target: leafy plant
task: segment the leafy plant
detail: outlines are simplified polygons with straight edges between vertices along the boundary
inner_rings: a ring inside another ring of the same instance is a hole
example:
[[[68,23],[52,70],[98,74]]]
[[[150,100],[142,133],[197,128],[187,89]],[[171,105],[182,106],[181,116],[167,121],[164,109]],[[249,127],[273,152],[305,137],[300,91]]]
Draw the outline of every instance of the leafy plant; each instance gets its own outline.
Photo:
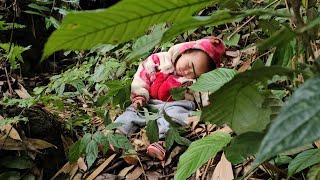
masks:
[[[211,158],[215,156],[217,152],[221,151],[223,147],[227,145],[230,142],[231,138],[229,134],[220,132],[215,132],[214,134],[207,136],[202,139],[192,142],[188,149],[187,150],[184,154],[180,156],[177,171],[175,175],[175,179],[182,180],[182,179],[186,179],[200,167]]]
[[[31,46],[25,47],[20,46],[8,43],[2,43],[1,45],[0,43],[0,47],[5,53],[3,57],[0,57],[0,61],[7,61],[10,63],[11,69],[16,69],[19,67],[18,64],[19,62],[23,62],[23,59],[21,54],[25,51],[29,49],[30,49]]]

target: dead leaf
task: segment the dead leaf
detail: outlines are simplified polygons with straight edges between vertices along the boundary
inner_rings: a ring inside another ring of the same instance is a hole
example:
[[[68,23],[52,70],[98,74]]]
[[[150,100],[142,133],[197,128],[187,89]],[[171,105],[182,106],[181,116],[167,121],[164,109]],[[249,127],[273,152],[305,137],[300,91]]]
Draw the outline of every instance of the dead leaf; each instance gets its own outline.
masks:
[[[241,50],[241,54],[242,53],[246,55],[252,55],[257,53],[257,49],[256,46],[252,46],[252,47],[247,48],[243,50]]]
[[[50,143],[40,139],[26,138],[27,139],[22,142],[26,143],[27,147],[33,149],[31,148],[40,149],[52,148],[51,147],[57,148],[56,146]]]
[[[229,60],[228,61],[228,66],[235,67],[239,64],[240,64],[241,54],[242,53],[238,50],[234,51],[226,51],[226,55],[228,59],[231,59]]]
[[[88,169],[86,164],[83,158],[81,156],[77,161],[78,166],[80,167],[78,168],[85,172],[86,170],[87,172],[87,168]]]
[[[137,167],[136,169],[135,167],[135,170],[127,175],[126,178],[126,179],[131,180],[135,180],[139,178],[143,172],[143,169],[141,167]]]
[[[0,130],[6,134],[8,136],[13,139],[17,140],[22,141],[18,132],[12,125],[8,124],[5,125],[0,127]]]
[[[107,167],[112,160],[113,160],[116,155],[117,154],[114,154],[112,155],[103,163],[91,174],[90,174],[88,178],[85,179],[88,180],[92,180],[97,176],[103,171],[105,167]]]
[[[191,125],[193,131],[195,128],[198,124],[200,120],[200,117],[198,116],[190,116],[192,117],[188,117],[187,121],[189,125]]]
[[[224,124],[222,128],[216,131],[218,131],[223,132],[231,134],[233,131],[228,125]]]
[[[4,139],[0,139],[0,145],[1,149],[6,150],[26,150],[27,148],[24,143],[23,143],[20,141],[15,140],[10,138],[2,138]]]
[[[211,180],[230,180],[234,179],[232,167],[231,163],[227,160],[224,154],[225,153],[223,153],[220,160],[215,169],[212,176]]]
[[[135,155],[129,154],[131,155],[125,155],[123,158],[125,162],[131,165],[136,165],[139,161],[139,159],[137,155]]]
[[[19,89],[16,89],[14,90],[21,99],[26,99],[32,97],[30,95],[24,87],[20,84],[19,85]]]
[[[171,152],[166,162],[165,161],[165,166],[169,165],[174,157],[179,154],[182,150],[183,149],[179,146],[178,146],[174,148]]]
[[[155,171],[151,171],[150,173],[150,171],[146,173],[147,179],[150,180],[157,180],[161,179],[161,176],[163,176],[159,173]]]
[[[135,166],[133,165],[130,166],[123,169],[119,172],[118,176],[123,176],[123,177],[127,175],[130,170]]]
[[[95,178],[95,180],[117,180],[121,179],[119,176],[107,173],[104,173],[100,175]]]
[[[69,174],[72,170],[74,167],[75,166],[77,166],[77,164],[75,163],[70,164],[68,161],[52,178],[50,179],[53,180],[58,176],[58,175],[62,173],[67,174]]]

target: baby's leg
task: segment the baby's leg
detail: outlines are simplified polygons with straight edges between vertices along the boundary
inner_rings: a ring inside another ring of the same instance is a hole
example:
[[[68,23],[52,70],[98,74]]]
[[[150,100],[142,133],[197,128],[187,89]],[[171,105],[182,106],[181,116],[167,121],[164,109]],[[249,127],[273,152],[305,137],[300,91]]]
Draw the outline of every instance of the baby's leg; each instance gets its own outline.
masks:
[[[194,102],[186,100],[182,100],[178,101],[168,102],[164,107],[165,112],[172,118],[172,120],[179,124],[180,124],[183,126],[188,124],[188,117],[190,117],[192,113],[195,109],[195,105]]]
[[[137,111],[132,107],[134,106],[129,106],[123,114],[121,114],[117,119],[116,117],[115,123],[120,123],[122,124],[117,130],[126,135],[129,135],[137,130],[137,128],[145,125],[146,123],[145,118],[141,117],[143,116],[138,115]]]

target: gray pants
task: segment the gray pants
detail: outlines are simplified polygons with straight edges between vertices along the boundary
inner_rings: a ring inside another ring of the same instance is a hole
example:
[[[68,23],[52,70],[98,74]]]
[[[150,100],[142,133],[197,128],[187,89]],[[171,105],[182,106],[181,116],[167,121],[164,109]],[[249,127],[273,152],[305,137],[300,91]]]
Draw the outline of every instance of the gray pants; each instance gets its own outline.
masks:
[[[187,120],[189,116],[191,116],[193,110],[195,110],[195,106],[194,102],[186,100],[182,100],[169,102],[165,102],[158,100],[153,99],[149,101],[148,105],[151,109],[155,109],[159,110],[159,114],[160,116],[157,120],[159,131],[159,138],[163,138],[169,129],[169,123],[164,119],[162,111],[165,111],[172,119],[174,121],[182,126],[187,125]],[[146,119],[144,115],[136,111],[132,105],[127,108],[125,112],[118,117],[115,121],[117,123],[122,123],[122,126],[118,128],[123,134],[129,135],[137,130],[138,128],[146,125]]]

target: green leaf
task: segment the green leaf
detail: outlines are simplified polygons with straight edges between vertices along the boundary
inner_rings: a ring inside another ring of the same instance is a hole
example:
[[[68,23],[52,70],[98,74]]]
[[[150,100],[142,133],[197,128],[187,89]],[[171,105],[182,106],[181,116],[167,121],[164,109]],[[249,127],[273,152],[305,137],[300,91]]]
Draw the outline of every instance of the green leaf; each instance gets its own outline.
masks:
[[[207,91],[211,92],[215,92],[216,91],[222,86],[226,83],[230,81],[237,73],[235,70],[231,69],[221,68],[219,68],[201,75],[197,81],[197,82],[193,84],[193,85],[189,87],[194,91],[207,92]]]
[[[226,158],[233,164],[238,164],[244,162],[247,158],[247,157],[255,155],[258,152],[260,144],[264,136],[264,133],[248,132],[235,137],[231,142],[229,146],[225,148],[225,150]]]
[[[8,156],[4,156],[6,157],[2,157],[0,161],[0,165],[4,167],[18,169],[27,169],[32,168],[33,164],[34,165],[32,160],[28,158],[24,157],[18,157]]]
[[[146,126],[146,130],[147,136],[149,140],[151,143],[159,141],[159,129],[157,123],[157,121],[155,120],[148,120]]]
[[[320,178],[320,164],[319,164],[315,166],[314,166],[308,171],[307,178],[309,180],[319,180]]]
[[[18,180],[22,177],[20,177],[20,173],[16,171],[6,171],[8,172],[4,172],[0,174],[0,180]]]
[[[170,128],[166,134],[165,139],[165,146],[167,150],[169,150],[173,144],[175,139],[176,135],[177,132],[175,128]]]
[[[282,44],[277,47],[275,52],[273,55],[271,65],[276,65],[284,67],[286,67],[290,68],[291,66],[291,60],[293,56],[294,56],[296,52],[295,51],[296,42],[297,41],[293,40],[285,44]]]
[[[211,135],[205,137],[199,140],[192,142],[187,151],[180,156],[178,164],[177,171],[175,175],[175,179],[180,180],[184,180],[186,179],[199,168],[211,158],[215,156],[217,152],[221,151],[223,147],[227,145],[230,142],[231,138],[229,134],[221,132],[216,132]]]
[[[245,17],[254,15],[259,16],[263,15],[268,14],[284,17],[288,17],[289,15],[287,14],[279,13],[276,11],[269,9],[250,9],[252,10],[241,11],[219,10],[210,16],[197,16],[191,17],[181,22],[176,23],[169,29],[164,33],[162,40],[162,42],[166,42],[171,40],[171,39],[176,37],[183,32],[200,27],[201,26],[207,26],[205,25],[215,26],[228,23],[239,21]]]
[[[205,121],[209,121],[213,123],[222,124],[227,123],[238,135],[247,132],[259,132],[265,129],[266,125],[269,123],[271,111],[270,107],[264,107],[265,96],[259,91],[255,85],[260,82],[264,82],[269,79],[271,79],[275,75],[290,75],[292,74],[291,70],[285,68],[272,66],[274,67],[264,67],[251,70],[238,74],[231,80],[224,85],[210,96],[210,102],[215,102],[202,109],[201,119]]]
[[[43,58],[50,55],[54,52],[62,49],[67,50],[88,49],[99,43],[114,44],[125,42],[140,35],[144,34],[146,29],[152,25],[163,22],[173,22],[180,21],[190,16],[195,12],[215,2],[211,0],[164,0],[160,1],[154,0],[123,0],[107,9],[103,10],[88,11],[82,12],[71,12],[67,14],[59,29],[52,34],[45,46]]]
[[[307,80],[301,87],[296,90],[287,103],[287,105],[283,107],[281,111],[277,117],[274,121],[262,142],[256,161],[258,163],[260,163],[267,159],[276,155],[281,152],[310,143],[320,138],[320,130],[319,132],[320,122],[319,120],[320,116],[320,90],[319,92],[320,84],[320,76]]]
[[[286,178],[289,178],[294,174],[299,172],[313,165],[320,163],[320,149],[312,149],[303,152],[297,155],[290,163],[288,167],[288,177]]]
[[[68,160],[72,163],[77,161],[81,156],[83,152],[84,151],[80,148],[81,142],[81,140],[78,140],[77,142],[72,145],[69,149],[68,156]]]
[[[179,135],[179,134],[178,132],[176,137],[175,135],[175,142],[176,142],[181,145],[188,146],[191,144],[191,141],[188,139]]]
[[[128,139],[124,135],[116,134],[108,134],[107,137],[109,141],[109,143],[113,145],[113,146],[117,148],[121,148],[127,150],[132,149],[132,146]]]
[[[159,44],[164,33],[166,31],[165,24],[162,23],[155,26],[150,34],[146,35],[143,36],[137,39],[132,46],[132,52],[125,58],[128,59],[135,59],[139,58],[147,53],[151,50],[157,45]]]
[[[241,35],[237,33],[235,34],[231,37],[229,38],[231,39],[225,39],[224,41],[225,45],[230,46],[237,46],[241,36],[239,36]]]
[[[173,99],[176,100],[180,100],[184,99],[186,91],[187,91],[186,87],[177,87],[179,88],[174,88],[170,90],[170,94],[171,94]]]
[[[264,96],[260,94],[259,90],[253,85],[249,86],[248,85],[244,86],[239,84],[240,85],[235,85],[216,91],[210,99],[213,103],[203,109],[201,119],[220,125],[226,123],[234,130],[237,135],[247,132],[260,132],[264,130],[269,123],[270,119],[271,109],[263,107],[264,100],[265,100]]]
[[[49,8],[45,6],[41,6],[37,4],[33,3],[29,3],[31,4],[28,4],[28,8],[29,7],[33,9],[35,9],[41,12],[42,11],[50,11],[50,9]]]
[[[98,155],[98,143],[96,141],[92,140],[87,144],[86,149],[86,161],[89,168],[90,168],[92,164],[93,164],[96,159]]]
[[[284,26],[279,30],[271,35],[271,37],[265,40],[260,43],[257,44],[257,49],[258,47],[259,51],[264,51],[269,48],[277,46],[281,46],[286,43],[291,41],[295,36],[295,33],[287,27]]]

